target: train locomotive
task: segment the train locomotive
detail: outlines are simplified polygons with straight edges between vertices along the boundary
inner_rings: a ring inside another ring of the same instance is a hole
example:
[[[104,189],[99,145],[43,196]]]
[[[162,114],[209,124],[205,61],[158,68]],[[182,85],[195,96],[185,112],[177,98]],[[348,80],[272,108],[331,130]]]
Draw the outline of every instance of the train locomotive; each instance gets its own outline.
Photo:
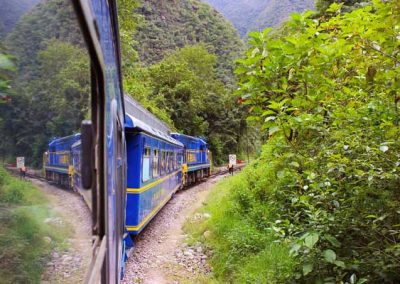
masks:
[[[202,139],[198,137],[194,137],[182,134],[176,133],[171,133],[172,137],[180,142],[184,145],[184,160],[183,164],[182,171],[183,184],[186,186],[195,183],[204,178],[210,176],[211,155],[206,142]]]
[[[171,198],[176,191],[210,176],[211,155],[207,144],[203,139],[182,134],[169,132],[169,128],[131,98],[125,97],[126,112],[125,121],[126,161],[127,165],[126,176],[126,210],[124,246],[125,252],[125,258],[127,258],[129,249],[133,247],[134,236],[138,235]],[[45,157],[44,169],[48,180],[70,188],[81,194],[91,209],[91,193],[82,189],[80,168],[81,164],[81,148],[80,133],[69,136],[52,140],[49,144]]]
[[[43,160],[44,170],[45,176],[47,180],[52,181],[62,186],[69,187],[73,184],[72,180],[73,172],[73,166],[72,155],[71,151],[72,145],[80,140],[80,134],[76,134],[57,139],[52,140],[48,145],[48,150],[44,153]]]

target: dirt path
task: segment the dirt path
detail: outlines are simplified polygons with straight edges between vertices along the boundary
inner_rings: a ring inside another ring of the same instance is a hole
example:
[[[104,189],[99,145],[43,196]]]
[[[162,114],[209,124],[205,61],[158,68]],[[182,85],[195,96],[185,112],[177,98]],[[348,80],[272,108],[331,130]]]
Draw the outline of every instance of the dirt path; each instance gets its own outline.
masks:
[[[207,265],[206,260],[207,256],[202,253],[202,248],[198,245],[194,247],[190,247],[185,244],[186,235],[183,233],[182,227],[189,216],[192,216],[195,211],[202,206],[214,184],[223,177],[219,176],[211,179],[201,184],[186,190],[180,191],[163,209],[147,227],[136,240],[136,245],[132,255],[128,262],[124,282],[125,284],[130,283],[160,284],[169,283],[193,283],[201,276],[210,272],[210,268]]]
[[[42,277],[42,283],[82,283],[91,257],[91,213],[81,197],[76,193],[58,188],[47,183],[47,182],[34,179],[29,180],[34,184],[48,197],[51,209],[58,213],[61,217],[48,218],[44,222],[57,226],[63,226],[71,230],[69,237],[66,241],[66,248],[57,250],[52,252],[51,260],[47,264],[46,270]]]

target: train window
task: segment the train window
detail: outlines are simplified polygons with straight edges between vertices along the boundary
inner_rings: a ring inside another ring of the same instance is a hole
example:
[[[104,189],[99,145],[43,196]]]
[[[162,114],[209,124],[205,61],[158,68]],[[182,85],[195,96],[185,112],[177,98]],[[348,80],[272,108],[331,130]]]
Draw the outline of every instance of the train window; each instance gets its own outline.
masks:
[[[154,149],[153,152],[153,164],[152,162],[153,170],[153,176],[154,178],[159,176],[159,151],[158,149]]]
[[[178,169],[178,161],[177,157],[178,153],[176,152],[174,152],[174,168],[177,169]]]
[[[181,153],[179,152],[175,155],[177,155],[177,167],[178,169],[181,165]]]
[[[166,173],[169,173],[170,172],[169,165],[170,164],[169,159],[169,151],[166,151],[166,164],[165,162]]]
[[[151,149],[147,147],[145,147],[143,151],[142,170],[142,180],[143,182],[148,181],[151,177],[151,169],[150,165],[151,161]]]
[[[167,164],[166,169],[167,173],[170,173],[170,152],[168,152],[170,151],[166,152]]]
[[[169,154],[169,172],[172,172],[173,170],[173,152],[170,151]]]
[[[187,151],[187,156],[186,158],[188,163],[195,163],[197,161],[196,152],[192,150],[188,150],[190,151]]]
[[[161,173],[163,176],[166,172],[166,153],[163,149],[161,159]]]

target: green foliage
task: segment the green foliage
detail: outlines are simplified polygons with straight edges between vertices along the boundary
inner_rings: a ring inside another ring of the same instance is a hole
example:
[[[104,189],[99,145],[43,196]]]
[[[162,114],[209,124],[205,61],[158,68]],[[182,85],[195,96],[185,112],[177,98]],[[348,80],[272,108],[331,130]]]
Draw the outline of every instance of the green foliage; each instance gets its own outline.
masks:
[[[251,34],[250,45],[245,57],[239,61],[237,71],[240,81],[239,93],[243,102],[251,111],[249,119],[259,121],[269,137],[260,159],[237,178],[240,182],[228,188],[228,193],[215,206],[208,227],[202,229],[212,231],[211,247],[214,251],[213,265],[223,282],[241,278],[236,260],[240,259],[240,267],[246,267],[253,262],[249,256],[262,256],[263,247],[272,243],[282,249],[290,247],[290,257],[293,267],[259,282],[342,283],[396,283],[400,281],[399,262],[400,249],[399,178],[400,151],[399,108],[399,65],[400,7],[397,1],[374,1],[373,4],[344,13],[340,12],[341,4],[334,4],[326,11],[333,14],[330,18],[311,19],[312,14],[294,15],[286,26],[284,35],[271,37],[268,30]],[[256,277],[264,277],[265,269],[254,271]]]
[[[217,77],[215,66],[217,62],[217,57],[207,51],[204,45],[197,45],[185,47],[172,53],[159,63],[148,68],[148,75],[151,92],[150,98],[156,103],[158,108],[163,110],[168,114],[177,130],[186,134],[206,137],[214,156],[214,161],[218,164],[225,162],[230,151],[239,151],[241,133],[245,133],[247,126],[244,116],[244,112],[238,108],[229,91]]]
[[[137,51],[133,48],[138,44],[135,39],[136,32],[137,26],[143,24],[143,17],[135,11],[140,7],[140,0],[117,0],[118,9],[119,31],[121,46],[121,50],[122,62],[124,71],[128,70],[135,67],[135,63],[137,63],[138,57]],[[125,78],[127,77],[125,73]]]
[[[253,142],[259,140],[254,131],[250,131],[244,118],[244,108],[238,107],[230,95],[231,90],[224,83],[232,84],[232,71],[233,61],[242,47],[242,43],[230,25],[217,14],[213,14],[208,6],[194,1],[143,1],[141,5],[135,2],[119,0],[119,8],[123,55],[124,90],[136,99],[151,112],[169,125],[173,129],[187,134],[205,136],[210,145],[216,164],[225,163],[229,153],[242,151],[245,145],[249,153],[254,152]],[[130,52],[135,52],[134,47],[138,50],[142,62],[135,61],[135,57],[125,56]],[[245,132],[249,133],[246,140],[241,138]],[[182,19],[186,19],[190,25],[184,24]],[[128,40],[131,36],[135,40]],[[144,68],[143,64],[150,64]]]
[[[12,156],[21,155],[29,158],[29,163],[33,165],[39,165],[48,142],[52,137],[69,135],[79,130],[80,122],[88,115],[88,103],[90,88],[89,62],[87,54],[84,50],[70,44],[55,40],[50,40],[44,50],[38,52],[36,59],[35,70],[32,80],[28,80],[23,82],[18,79],[14,80],[14,87],[16,91],[11,104],[0,105],[1,116],[5,119],[1,130],[5,135],[5,141],[3,141],[4,152]]]
[[[168,112],[176,127],[181,131],[189,135],[203,135],[208,127],[208,124],[201,115],[205,111],[207,106],[203,103],[206,97],[212,93],[219,93],[224,91],[223,85],[215,80],[214,66],[216,62],[216,57],[208,53],[206,49],[202,46],[186,47],[166,57],[162,62],[151,67],[150,71],[151,77],[151,84],[153,87],[153,93],[158,99],[160,107]]]
[[[21,181],[11,176],[0,166],[0,218],[1,222],[0,231],[0,254],[5,261],[0,261],[0,274],[3,283],[39,283],[47,259],[49,259],[51,251],[57,246],[61,245],[61,241],[68,233],[67,228],[56,227],[49,225],[44,222],[46,218],[55,217],[54,212],[49,210],[46,198],[31,183]],[[49,237],[52,241],[50,244],[46,242],[45,237]]]
[[[234,84],[233,71],[234,61],[239,55],[243,48],[243,43],[240,39],[236,31],[229,22],[207,5],[195,0],[183,0],[179,1],[167,0],[160,1],[156,0],[143,0],[141,7],[136,11],[144,17],[144,23],[139,26],[135,38],[136,43],[135,48],[139,52],[140,60],[146,64],[153,64],[159,62],[170,52],[188,45],[192,45],[204,43],[209,53],[217,55],[217,77],[225,83],[232,85]]]
[[[12,92],[10,82],[10,80],[15,71],[15,66],[10,55],[6,53],[5,49],[0,45],[0,104],[8,102],[11,98]]]
[[[185,229],[192,237],[192,242],[199,241],[203,242],[212,255],[211,262],[213,269],[213,278],[220,283],[283,283],[287,276],[293,273],[295,262],[289,253],[290,246],[280,243],[275,243],[274,234],[266,227],[259,227],[255,215],[261,220],[266,220],[270,214],[269,207],[257,205],[258,210],[252,214],[248,211],[242,212],[237,201],[245,207],[250,204],[252,197],[247,195],[247,188],[255,177],[254,168],[249,166],[240,174],[219,183],[212,190],[205,206],[201,210],[200,214],[209,214],[211,218],[191,220],[185,224]],[[258,176],[262,176],[262,171],[258,168]]]
[[[41,164],[43,153],[49,140],[57,136],[65,136],[75,132],[79,129],[81,120],[88,116],[88,108],[90,89],[89,58],[85,51],[77,22],[70,2],[66,0],[49,0],[39,4],[29,13],[22,17],[13,30],[4,41],[7,48],[12,55],[16,66],[16,71],[9,76],[8,83],[12,88],[13,93],[10,102],[6,104],[0,104],[0,132],[4,138],[0,143],[0,151],[3,157],[26,156],[29,164],[36,166]]]

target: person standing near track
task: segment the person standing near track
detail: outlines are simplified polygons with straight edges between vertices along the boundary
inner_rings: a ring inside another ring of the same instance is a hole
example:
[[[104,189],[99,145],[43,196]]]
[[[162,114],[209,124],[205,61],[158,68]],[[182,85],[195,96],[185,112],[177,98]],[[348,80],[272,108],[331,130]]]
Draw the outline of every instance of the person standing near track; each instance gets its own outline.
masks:
[[[24,164],[20,169],[20,178],[25,180],[26,178],[26,173],[27,169]]]
[[[228,167],[229,174],[233,175],[234,170],[234,166],[231,162],[230,164],[229,162]]]

